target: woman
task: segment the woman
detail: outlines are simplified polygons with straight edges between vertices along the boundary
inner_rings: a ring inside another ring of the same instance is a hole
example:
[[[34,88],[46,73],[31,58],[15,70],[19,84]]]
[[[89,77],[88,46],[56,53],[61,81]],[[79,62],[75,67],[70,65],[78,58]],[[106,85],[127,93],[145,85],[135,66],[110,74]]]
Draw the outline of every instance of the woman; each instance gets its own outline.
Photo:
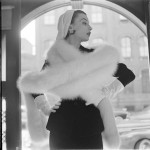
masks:
[[[84,48],[80,43],[88,40],[92,29],[85,13],[80,10],[69,10],[59,17],[58,29],[58,33],[56,42],[47,55],[47,62],[44,67],[47,69],[41,73],[31,73],[20,79],[19,84],[20,89],[27,92],[42,93],[46,93],[47,101],[43,95],[34,95],[37,106],[46,114],[50,116],[46,127],[50,132],[50,149],[103,149],[103,140],[108,148],[115,149],[119,148],[119,137],[109,98],[121,91],[125,85],[132,81],[135,77],[131,70],[128,69],[125,65],[120,63],[117,68],[117,63],[119,60],[119,55],[115,48],[108,45],[104,45],[97,49],[97,50]],[[115,77],[112,77],[113,73]],[[56,110],[52,109],[56,107]]]

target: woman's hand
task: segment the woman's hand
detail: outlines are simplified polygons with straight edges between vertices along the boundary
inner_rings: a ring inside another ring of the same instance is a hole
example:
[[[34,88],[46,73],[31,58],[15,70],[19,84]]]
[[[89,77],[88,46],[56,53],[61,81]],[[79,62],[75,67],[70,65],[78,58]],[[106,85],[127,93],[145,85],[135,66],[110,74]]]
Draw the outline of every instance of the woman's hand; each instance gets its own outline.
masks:
[[[51,112],[56,112],[56,108],[57,109],[60,107],[61,103],[61,101],[60,101],[57,103],[52,107],[51,108]]]
[[[41,95],[35,98],[35,104],[36,106],[44,115],[49,116],[52,111],[53,113],[57,111],[55,110],[58,109],[60,107],[61,103],[61,101],[59,101],[53,106],[50,105],[50,104],[46,99],[44,95]]]

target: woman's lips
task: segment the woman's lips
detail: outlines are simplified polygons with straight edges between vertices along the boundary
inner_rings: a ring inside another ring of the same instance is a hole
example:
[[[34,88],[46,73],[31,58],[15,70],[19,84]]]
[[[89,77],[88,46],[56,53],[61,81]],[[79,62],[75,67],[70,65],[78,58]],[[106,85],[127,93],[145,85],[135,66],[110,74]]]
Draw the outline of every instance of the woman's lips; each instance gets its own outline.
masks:
[[[91,32],[88,32],[87,35],[90,36]]]

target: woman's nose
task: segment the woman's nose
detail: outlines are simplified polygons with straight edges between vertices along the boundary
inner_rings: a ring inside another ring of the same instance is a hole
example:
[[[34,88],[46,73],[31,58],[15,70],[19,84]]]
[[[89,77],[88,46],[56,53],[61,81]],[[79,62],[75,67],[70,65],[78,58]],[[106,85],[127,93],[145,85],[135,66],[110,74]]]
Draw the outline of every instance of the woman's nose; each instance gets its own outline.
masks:
[[[89,24],[89,29],[92,30],[92,28]]]

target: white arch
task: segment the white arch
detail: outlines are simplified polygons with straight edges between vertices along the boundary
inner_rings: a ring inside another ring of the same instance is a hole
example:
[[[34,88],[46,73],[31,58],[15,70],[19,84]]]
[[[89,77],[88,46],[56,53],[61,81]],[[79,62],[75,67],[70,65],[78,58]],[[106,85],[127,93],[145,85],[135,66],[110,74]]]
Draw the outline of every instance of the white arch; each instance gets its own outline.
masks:
[[[106,8],[114,11],[124,16],[130,20],[132,22],[146,35],[147,35],[147,32],[145,24],[138,18],[130,12],[122,7],[118,5],[108,1],[104,0],[84,0],[84,4],[90,5],[94,5]],[[29,13],[24,17],[22,18],[21,23],[21,28],[23,28],[31,21],[35,19],[41,15],[49,11],[62,7],[67,6],[71,4],[71,1],[69,0],[56,0],[47,3],[35,9]]]
[[[44,14],[47,12],[58,8],[67,6],[71,4],[70,0],[55,0],[50,2],[49,2],[35,9],[29,13],[24,17],[21,19],[21,28],[23,28],[31,21]]]

